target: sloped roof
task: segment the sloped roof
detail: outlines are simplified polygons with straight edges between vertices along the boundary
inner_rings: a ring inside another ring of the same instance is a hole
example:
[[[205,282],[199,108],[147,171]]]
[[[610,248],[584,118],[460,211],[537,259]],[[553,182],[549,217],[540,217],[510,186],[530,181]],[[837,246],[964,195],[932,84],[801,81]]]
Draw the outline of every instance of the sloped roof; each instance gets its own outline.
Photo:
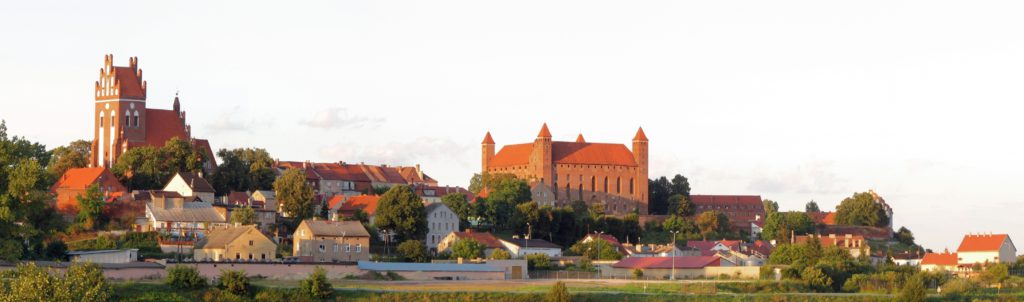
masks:
[[[482,144],[489,144],[491,145],[495,144],[495,143],[489,131],[488,131],[485,136],[485,137],[482,142]]]
[[[193,222],[214,222],[221,223],[226,222],[226,217],[221,216],[209,203],[203,202],[185,202],[183,208],[175,208],[167,209],[153,206],[152,202],[148,202],[147,207],[157,221]]]
[[[266,236],[261,233],[254,225],[247,225],[246,226],[232,227],[221,229],[212,230],[202,239],[197,243],[195,248],[200,249],[223,248],[241,236],[246,234],[253,233],[258,234],[269,240]]]
[[[546,123],[544,123],[538,135],[539,138],[551,138],[552,136],[551,132],[550,132]]]
[[[145,121],[146,125],[145,129],[146,131],[145,140],[142,142],[129,142],[133,146],[147,146],[160,147],[164,146],[167,141],[174,137],[187,142],[190,138],[186,130],[186,126],[184,121],[177,113],[172,110],[156,109],[147,108]]]
[[[374,195],[361,195],[355,196],[348,197],[346,201],[342,204],[339,210],[342,211],[354,211],[358,209],[371,216],[374,215],[377,208],[380,196]]]
[[[499,239],[489,232],[482,232],[469,231],[465,232],[453,232],[458,239],[472,239],[484,245],[488,248],[503,248],[503,246],[500,242]]]
[[[128,67],[118,67],[113,67],[116,80],[120,86],[120,90],[119,94],[121,98],[145,100],[146,96],[145,91],[141,84],[141,80],[138,76],[135,69]]]
[[[195,192],[214,193],[215,191],[211,184],[197,174],[192,172],[179,172],[178,175],[180,175],[187,185]]]
[[[949,266],[953,266],[958,265],[958,257],[957,253],[926,253],[922,259],[919,265],[932,265]]]
[[[727,205],[732,206],[739,205],[750,206],[761,209],[763,212],[763,205],[761,197],[757,195],[691,195],[691,200],[696,206],[720,205],[722,206]]]
[[[506,240],[502,239],[502,241],[507,242],[512,245],[520,247],[548,248],[561,249],[562,247],[542,239],[512,239]]]
[[[435,202],[433,203],[427,204],[425,207],[425,213],[429,214],[437,210],[444,209],[448,209],[448,211],[452,211],[451,209],[444,204],[440,202]]]
[[[51,188],[51,190],[55,190],[59,188],[72,189],[85,189],[97,181],[104,174],[110,175],[107,177],[113,177],[113,175],[109,173],[105,167],[97,167],[95,168],[73,168],[66,171]]]
[[[336,209],[336,207],[345,202],[346,197],[347,196],[343,195],[338,194],[340,195],[335,195],[330,198],[327,202],[328,206],[328,208],[332,209]]]
[[[200,139],[194,138],[192,142],[193,142],[193,148],[195,148],[202,152],[214,167],[216,167],[217,163],[215,154],[207,139]]]
[[[316,172],[320,175],[322,179],[329,180],[339,180],[357,182],[367,182],[371,181],[361,168],[355,165],[332,163],[314,163],[313,166]]]
[[[648,139],[645,134],[642,128],[643,127],[640,127],[637,132],[633,139],[635,141],[648,141]]]
[[[363,170],[365,174],[372,182],[396,184],[406,184],[406,180],[398,171],[392,167],[388,167],[371,165],[359,165]]]
[[[373,271],[422,271],[429,272],[433,271],[448,272],[503,272],[505,269],[496,266],[485,264],[465,264],[443,263],[416,263],[394,262],[382,262],[358,261],[358,269]]]
[[[552,160],[557,164],[574,164],[607,165],[633,167],[637,166],[633,153],[624,144],[562,142],[552,142]],[[533,143],[505,145],[492,159],[491,167],[499,167],[525,165],[529,163],[529,159],[534,147]]]
[[[337,237],[345,236],[346,237],[369,237],[369,234],[360,221],[340,221],[318,220],[303,220],[301,224],[306,225],[310,229],[314,236]]]
[[[980,235],[965,235],[957,251],[962,252],[997,251],[1001,248],[1002,244],[1010,238],[1005,234],[982,234]]]
[[[831,225],[836,225],[835,220],[836,216],[835,212],[808,212],[807,214],[814,222],[818,224]]]
[[[423,172],[421,177],[421,171],[416,167],[394,167],[398,172],[408,184],[427,183],[437,183],[437,181]]]
[[[612,265],[615,268],[642,269],[669,269],[673,267],[677,269],[697,269],[712,266],[720,266],[720,258],[715,256],[676,256],[678,257],[634,257],[626,258]],[[673,265],[673,258],[675,260]]]

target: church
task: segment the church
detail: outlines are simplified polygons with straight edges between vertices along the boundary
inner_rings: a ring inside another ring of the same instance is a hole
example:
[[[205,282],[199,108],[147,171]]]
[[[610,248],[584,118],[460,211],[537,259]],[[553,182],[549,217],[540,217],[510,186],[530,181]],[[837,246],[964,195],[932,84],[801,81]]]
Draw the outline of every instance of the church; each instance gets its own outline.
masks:
[[[511,174],[528,182],[531,188],[533,199],[541,205],[564,206],[579,199],[590,205],[598,204],[603,206],[607,214],[622,215],[635,212],[645,216],[648,212],[648,139],[640,127],[632,141],[632,151],[622,144],[586,142],[581,133],[574,142],[554,141],[545,123],[533,143],[505,145],[496,154],[494,141],[489,131],[485,136],[482,145],[482,172],[492,174]]]
[[[120,155],[132,148],[144,146],[161,147],[169,140],[175,137],[190,143],[201,152],[205,154],[206,160],[203,165],[204,172],[210,173],[216,166],[214,155],[208,141],[204,139],[199,139],[191,137],[191,126],[186,123],[186,112],[181,110],[179,98],[175,96],[171,110],[147,108],[147,83],[142,80],[142,70],[138,67],[138,57],[129,58],[128,66],[113,66],[113,55],[107,54],[105,58],[104,66],[100,70],[99,80],[95,84],[95,124],[90,166],[95,167],[112,167]]]

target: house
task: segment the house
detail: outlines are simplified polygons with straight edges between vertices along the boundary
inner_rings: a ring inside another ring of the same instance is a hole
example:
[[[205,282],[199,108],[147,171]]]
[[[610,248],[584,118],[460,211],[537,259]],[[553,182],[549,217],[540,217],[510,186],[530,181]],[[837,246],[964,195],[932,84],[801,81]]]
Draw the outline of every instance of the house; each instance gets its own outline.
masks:
[[[261,208],[249,207],[253,209],[254,215],[254,222],[261,231],[270,233],[276,225],[278,212]],[[217,203],[210,205],[217,211],[219,215],[226,217],[229,223],[231,222],[231,218],[235,211],[241,208],[247,207],[249,206],[242,206],[233,204]]]
[[[639,270],[643,272],[645,276],[659,277],[672,275],[673,269],[674,268],[676,278],[683,279],[705,277],[705,268],[710,267],[719,266],[721,262],[720,258],[713,256],[681,256],[679,257],[635,257],[625,258],[611,265],[611,275],[616,276],[632,276],[634,270]]]
[[[74,251],[66,253],[70,256],[72,262],[89,262],[98,264],[121,263],[129,263],[138,261],[138,249],[121,249],[119,250],[102,250],[80,251]]]
[[[892,262],[897,265],[904,266],[919,266],[923,256],[919,252],[915,251],[914,252],[910,252],[894,253],[889,257]]]
[[[376,195],[360,195],[358,196],[345,196],[335,200],[338,196],[333,197],[328,205],[333,209],[337,208],[337,210],[332,210],[331,213],[336,213],[336,217],[348,218],[352,218],[358,210],[364,213],[369,218],[369,222],[373,224],[380,196]]]
[[[612,245],[620,254],[624,256],[629,253],[627,249],[614,236],[607,234],[587,234],[580,242],[584,243],[588,243],[594,240],[602,240],[602,242]]]
[[[501,244],[508,250],[513,257],[526,257],[527,255],[538,254],[543,254],[549,257],[562,257],[562,247],[542,239],[523,239],[515,238],[508,240],[500,239]]]
[[[262,204],[264,209],[273,210],[278,212],[282,212],[281,211],[278,206],[276,199],[276,195],[274,191],[268,190],[257,190],[252,192],[250,198],[257,203]]]
[[[427,204],[436,203],[441,203],[444,196],[450,194],[455,193],[464,195],[467,201],[473,200],[473,194],[464,188],[458,187],[451,187],[445,186],[445,187],[422,185],[417,185],[412,188],[416,194],[421,197],[423,202]]]
[[[635,244],[626,243],[622,244],[626,251],[625,257],[663,257],[686,256],[702,256],[698,249],[688,247],[685,249],[681,249],[678,247],[671,244]]]
[[[56,182],[50,189],[50,192],[56,196],[55,208],[62,214],[70,216],[77,215],[79,209],[77,197],[84,194],[89,187],[96,184],[107,201],[119,198],[127,194],[127,190],[107,168],[103,167],[96,168],[73,168],[66,171]]]
[[[248,192],[231,191],[228,195],[224,196],[221,201],[226,204],[243,207],[263,208],[263,204],[253,199]]]
[[[215,201],[215,191],[211,184],[202,177],[201,173],[183,172],[179,172],[168,182],[163,191],[177,192],[179,194],[184,197],[193,197],[203,202],[211,203]]]
[[[827,236],[815,235],[799,235],[794,237],[794,242],[799,243],[804,243],[814,238],[818,239],[822,247],[833,246],[837,246],[846,250],[850,253],[852,257],[857,258],[863,255],[870,256],[871,254],[871,248],[867,243],[866,239],[862,236],[852,235],[838,236],[835,234],[831,234]]]
[[[932,271],[957,272],[959,269],[958,253],[950,253],[946,251],[942,253],[926,253],[920,262],[920,269],[923,271]]]
[[[293,255],[306,261],[325,262],[343,262],[370,260],[370,235],[360,222],[352,221],[303,220],[293,233]]]
[[[686,246],[692,248],[699,250],[702,256],[711,256],[721,251],[740,251],[742,246],[742,242],[738,240],[703,241],[692,240],[687,242]]]
[[[204,238],[197,242],[193,250],[193,260],[204,261],[265,262],[276,260],[277,244],[253,225],[230,227],[212,230]]]
[[[687,247],[693,248],[699,251],[701,256],[719,256],[734,265],[755,265],[761,263],[769,257],[774,248],[769,242],[760,240],[748,243],[737,240],[722,240],[718,241],[687,241]]]
[[[1017,250],[1007,234],[969,234],[964,236],[957,250],[958,263],[961,265],[967,265],[993,263],[1014,263],[1016,259]]]
[[[430,203],[426,205],[425,210],[428,229],[424,242],[427,247],[432,250],[436,250],[438,243],[450,233],[458,231],[460,219],[449,207],[442,203],[438,202],[436,203]]]
[[[185,197],[176,192],[160,191],[146,191],[136,195],[140,200],[146,202],[145,219],[147,225],[142,228],[147,231],[158,231],[162,233],[188,237],[200,237],[205,231],[216,227],[227,226],[228,221],[225,213],[218,212],[209,202],[186,201]]]
[[[766,215],[761,197],[754,195],[691,195],[690,198],[696,209],[696,215],[709,211],[716,211],[724,213],[727,216],[733,231],[745,233],[751,231],[751,223],[761,220]]]
[[[437,246],[437,250],[439,253],[450,252],[450,248],[458,241],[463,240],[470,239],[482,244],[485,246],[485,257],[490,257],[492,253],[496,250],[505,248],[499,239],[489,232],[477,232],[467,228],[464,232],[450,232]]]

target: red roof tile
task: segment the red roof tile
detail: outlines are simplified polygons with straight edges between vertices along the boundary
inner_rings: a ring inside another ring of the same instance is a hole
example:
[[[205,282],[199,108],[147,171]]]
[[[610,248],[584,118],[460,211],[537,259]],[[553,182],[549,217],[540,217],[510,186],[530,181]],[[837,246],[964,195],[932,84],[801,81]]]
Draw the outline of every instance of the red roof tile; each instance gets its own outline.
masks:
[[[677,257],[634,257],[626,258],[612,265],[615,268],[640,269],[669,269],[674,267],[677,269],[697,269],[712,266],[720,266],[720,258],[715,256],[679,256]]]
[[[957,251],[962,252],[995,251],[1000,249],[1004,242],[1010,240],[1007,234],[982,234],[980,235],[965,235]]]
[[[138,99],[144,100],[146,96],[145,92],[142,86],[141,80],[137,75],[136,70],[130,67],[114,67],[114,72],[117,82],[120,86],[120,92],[119,94],[121,98]]]
[[[468,231],[466,232],[454,232],[455,236],[459,239],[472,239],[484,245],[488,248],[503,248],[503,246],[500,242],[494,235],[489,232],[480,232]]]
[[[648,139],[645,134],[642,128],[643,127],[640,127],[637,132],[634,138],[633,137],[633,141],[648,141]]]
[[[357,208],[361,210],[368,215],[374,215],[377,208],[380,196],[372,195],[361,195],[357,196],[353,196],[348,198],[340,208],[340,211],[344,211],[346,212],[350,211],[354,212]]]
[[[926,253],[922,260],[921,259],[920,265],[932,265],[949,266],[953,266],[958,265],[958,258],[957,253]]]
[[[141,142],[129,142],[133,146],[147,146],[160,147],[164,146],[166,142],[172,138],[177,138],[188,142],[189,137],[185,127],[185,123],[177,113],[171,110],[155,109],[150,109],[146,108],[146,134],[145,141]]]
[[[60,177],[57,181],[51,188],[51,190],[55,190],[59,188],[76,189],[85,189],[97,181],[97,179],[106,172],[106,167],[99,167],[97,168],[73,168],[66,171],[64,175]]]
[[[638,166],[632,153],[625,145],[619,144],[597,143],[552,142],[552,159],[557,164],[578,164],[609,165],[633,167]],[[491,167],[519,166],[528,164],[530,155],[533,151],[534,143],[524,144],[506,145],[494,156]]]
[[[582,134],[580,133],[576,139],[575,143],[584,143],[586,142]]]
[[[544,123],[540,132],[538,135],[538,138],[551,138],[552,136],[549,130],[548,131],[548,126]]]
[[[811,217],[817,224],[830,225],[836,225],[835,220],[836,215],[835,212],[808,212],[807,215]]]
[[[485,144],[494,145],[495,143],[490,133],[491,132],[487,132],[484,139],[483,138],[482,144]]]
[[[391,167],[368,165],[359,165],[363,170],[366,176],[373,182],[396,184],[404,184],[407,182],[398,171],[398,170]]]
[[[336,195],[334,196],[328,200],[328,207],[331,209],[336,209],[339,203],[344,203],[346,196],[344,195]]]

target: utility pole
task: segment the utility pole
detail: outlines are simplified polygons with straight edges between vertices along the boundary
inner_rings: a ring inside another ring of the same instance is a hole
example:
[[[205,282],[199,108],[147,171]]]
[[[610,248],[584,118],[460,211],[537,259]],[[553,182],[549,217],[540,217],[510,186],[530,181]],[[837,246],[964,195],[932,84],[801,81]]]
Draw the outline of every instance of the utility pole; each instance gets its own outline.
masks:
[[[675,252],[677,248],[676,245],[676,236],[679,232],[679,230],[674,230],[669,232],[673,234],[672,241],[672,261],[671,259],[672,264],[671,271],[670,280],[675,280],[675,274],[676,276],[675,267],[676,254]]]
[[[531,224],[528,222],[527,221],[528,231],[525,237],[524,242],[525,246],[524,250],[524,257],[528,254],[529,250],[528,251],[529,245],[528,247],[531,231],[532,233]]]

